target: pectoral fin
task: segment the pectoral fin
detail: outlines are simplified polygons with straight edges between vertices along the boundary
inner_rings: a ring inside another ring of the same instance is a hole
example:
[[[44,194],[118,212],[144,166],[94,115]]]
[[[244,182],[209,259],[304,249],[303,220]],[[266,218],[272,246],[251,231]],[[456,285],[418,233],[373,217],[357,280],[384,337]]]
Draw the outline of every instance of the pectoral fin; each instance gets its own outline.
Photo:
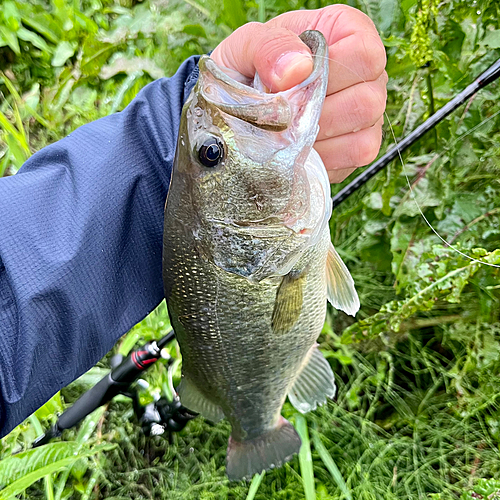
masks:
[[[294,384],[288,395],[289,400],[296,409],[302,413],[306,413],[316,409],[318,405],[326,404],[327,398],[333,398],[335,394],[336,390],[334,375],[328,362],[315,345],[311,350],[309,358]]]
[[[221,408],[207,399],[187,378],[183,377],[177,389],[182,405],[193,412],[201,414],[205,418],[215,423],[221,420],[224,416]]]
[[[303,289],[306,278],[306,273],[297,274],[296,272],[291,272],[284,276],[277,292],[271,323],[274,333],[285,333],[291,329],[298,319],[302,310],[303,300]]]
[[[330,303],[337,309],[341,310],[350,315],[354,316],[360,307],[359,299],[355,289],[354,282],[350,273],[331,243],[328,253],[326,271],[327,269],[327,296]]]

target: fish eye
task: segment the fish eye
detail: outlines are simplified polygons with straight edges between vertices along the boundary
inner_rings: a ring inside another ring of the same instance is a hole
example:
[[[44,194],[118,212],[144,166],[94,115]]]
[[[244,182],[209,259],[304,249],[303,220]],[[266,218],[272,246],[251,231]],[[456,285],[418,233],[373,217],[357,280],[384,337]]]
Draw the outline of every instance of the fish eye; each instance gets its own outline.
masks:
[[[222,143],[218,138],[212,137],[205,141],[198,151],[199,160],[204,166],[212,168],[216,166],[220,163],[224,156],[224,148]]]

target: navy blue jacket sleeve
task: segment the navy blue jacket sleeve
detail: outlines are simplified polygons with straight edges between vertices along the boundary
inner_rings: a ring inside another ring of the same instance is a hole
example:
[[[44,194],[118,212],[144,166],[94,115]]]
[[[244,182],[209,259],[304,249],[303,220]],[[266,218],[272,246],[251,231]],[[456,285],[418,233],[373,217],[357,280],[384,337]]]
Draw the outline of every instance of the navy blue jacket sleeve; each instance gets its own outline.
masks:
[[[161,270],[163,213],[171,173],[182,106],[197,78],[197,56],[185,61],[173,78],[157,80],[144,88],[125,110],[81,127],[67,137],[43,149],[30,158],[15,176],[0,179],[0,437],[6,434],[59,390],[93,366],[114,344],[118,338],[155,308],[163,298]]]

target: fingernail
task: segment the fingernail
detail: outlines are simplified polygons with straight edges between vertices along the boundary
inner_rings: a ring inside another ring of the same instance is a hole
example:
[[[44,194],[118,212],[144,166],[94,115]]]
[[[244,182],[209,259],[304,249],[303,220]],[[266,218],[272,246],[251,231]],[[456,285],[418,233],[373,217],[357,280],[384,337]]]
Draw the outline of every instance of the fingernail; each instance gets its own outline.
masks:
[[[300,52],[288,52],[281,55],[276,62],[274,69],[274,71],[278,79],[281,80],[288,74],[295,70],[301,65],[307,65],[308,69],[312,63],[312,58],[311,54]]]

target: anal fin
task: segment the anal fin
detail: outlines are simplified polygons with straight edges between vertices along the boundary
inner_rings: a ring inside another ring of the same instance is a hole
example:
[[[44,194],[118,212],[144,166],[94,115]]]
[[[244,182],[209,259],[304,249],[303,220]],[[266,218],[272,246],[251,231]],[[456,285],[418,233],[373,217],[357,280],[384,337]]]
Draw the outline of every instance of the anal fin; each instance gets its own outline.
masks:
[[[333,398],[336,391],[335,379],[331,368],[328,362],[316,346],[313,346],[310,356],[304,367],[295,382],[288,395],[289,400],[296,409],[302,413],[306,413],[316,409],[318,405],[326,404],[327,398]]]
[[[360,302],[355,288],[353,279],[348,269],[336,251],[332,244],[330,244],[327,260],[327,296],[330,303],[337,309],[341,310],[350,315],[354,316],[360,308]]]
[[[200,414],[205,418],[215,423],[221,420],[224,416],[222,409],[217,405],[208,400],[187,378],[183,377],[177,389],[182,405],[192,411]]]

